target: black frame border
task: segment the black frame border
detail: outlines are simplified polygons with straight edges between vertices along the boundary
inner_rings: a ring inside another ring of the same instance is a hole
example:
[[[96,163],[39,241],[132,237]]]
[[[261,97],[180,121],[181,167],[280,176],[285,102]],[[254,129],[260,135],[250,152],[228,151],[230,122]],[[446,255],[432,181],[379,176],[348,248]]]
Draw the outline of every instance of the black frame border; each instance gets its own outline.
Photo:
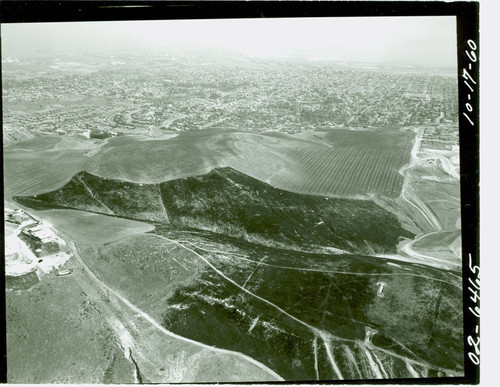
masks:
[[[271,384],[438,384],[479,384],[479,365],[474,364],[469,353],[479,354],[474,345],[479,339],[479,302],[470,290],[472,282],[478,284],[479,274],[479,60],[473,62],[474,56],[479,58],[479,3],[475,1],[446,2],[442,1],[288,1],[281,2],[265,1],[142,1],[135,0],[123,1],[57,1],[53,0],[35,1],[0,0],[0,23],[77,22],[94,21],[197,19],[312,17],[385,16],[457,16],[457,68],[460,144],[460,174],[463,276],[464,350],[464,377],[373,380],[321,381],[307,382],[297,381],[266,383]],[[7,370],[5,318],[5,288],[1,285],[0,298],[4,306],[0,323],[4,327],[0,336],[0,382],[7,382]],[[475,83],[471,92],[471,82],[464,74],[466,70]],[[0,243],[3,248],[3,237]],[[4,261],[0,263],[3,269]]]

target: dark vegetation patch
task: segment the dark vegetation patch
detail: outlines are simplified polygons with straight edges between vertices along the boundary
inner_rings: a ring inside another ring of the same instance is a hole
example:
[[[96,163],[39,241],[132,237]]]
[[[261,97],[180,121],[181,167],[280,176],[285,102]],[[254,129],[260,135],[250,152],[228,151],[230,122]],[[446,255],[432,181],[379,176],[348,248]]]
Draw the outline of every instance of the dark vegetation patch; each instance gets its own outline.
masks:
[[[449,369],[463,369],[463,333],[461,324],[463,316],[461,306],[461,290],[447,283],[423,279],[416,277],[393,276],[383,280],[387,283],[384,297],[377,297],[367,311],[367,318],[376,326],[383,326],[384,335],[403,343],[416,354],[430,363]],[[373,340],[374,344],[384,346],[384,337],[375,335]]]
[[[15,290],[26,290],[31,288],[36,285],[39,281],[35,271],[34,271],[18,276],[11,276],[5,275],[5,285],[6,289]]]
[[[315,380],[312,346],[313,335],[305,328],[277,312],[271,307],[243,293],[235,286],[218,278],[216,274],[209,272],[204,272],[199,279],[188,286],[179,288],[167,301],[162,323],[166,328],[179,334],[207,344],[244,353],[267,365],[288,380]]]
[[[389,367],[396,377],[410,377],[405,364],[397,360],[399,355],[430,365],[425,372],[436,372],[441,368],[458,371],[463,368],[463,351],[460,327],[454,320],[460,320],[460,314],[448,307],[459,303],[460,290],[432,279],[390,275],[370,276],[378,271],[375,266],[359,265],[354,257],[345,257],[347,269],[368,275],[337,274],[333,275],[319,272],[308,272],[242,264],[233,258],[217,262],[211,257],[218,269],[256,295],[268,300],[298,319],[333,336],[330,344],[336,354],[337,363],[343,375],[352,378],[375,378],[376,374],[362,349],[356,346],[365,340],[367,327],[376,332],[372,340],[375,345],[395,355],[385,354],[386,363],[397,362],[397,366]],[[163,321],[166,328],[208,344],[243,352],[268,365],[287,379],[314,379],[314,335],[311,330],[268,304],[249,295],[234,285],[220,278],[215,272],[205,271],[199,278],[188,285],[179,287],[167,301]],[[327,357],[321,355],[324,345],[322,339],[317,339],[318,357],[324,378],[329,374],[336,378]],[[382,295],[377,293],[381,282],[386,283]],[[346,351],[351,351],[354,360],[346,358]],[[360,366],[360,371],[356,371],[354,364]]]
[[[111,180],[97,177],[85,172],[80,172],[62,188],[56,191],[39,195],[33,198],[14,197],[17,201],[36,209],[73,208],[94,212],[117,215],[140,220],[167,221],[157,185],[143,185],[115,180]]]
[[[369,252],[373,250],[379,252],[395,251],[399,236],[410,236],[410,233],[402,229],[393,215],[379,207],[370,201],[330,198],[298,194],[278,189],[229,168],[219,168],[203,176],[161,183],[161,189],[164,201],[172,220],[180,226],[189,226],[217,231],[221,233],[247,238],[254,235],[263,238],[292,244],[296,246],[307,245],[319,245],[335,247],[348,251]]]
[[[401,228],[395,216],[370,201],[312,196],[283,191],[229,168],[219,168],[205,175],[166,182],[159,185],[143,185],[96,177],[84,172],[78,174],[63,189],[38,196],[30,201],[16,198],[28,205],[46,204],[114,214],[125,217],[169,223],[173,226],[208,230],[270,245],[286,246],[297,249],[302,247],[327,246],[360,253],[394,253],[400,237],[412,237],[411,233]]]
[[[358,345],[365,340],[367,327],[376,332],[372,339],[373,344],[396,355],[432,364],[421,371],[437,374],[439,368],[463,370],[463,352],[460,327],[461,312],[449,307],[461,303],[461,293],[458,288],[439,280],[453,282],[452,278],[441,271],[399,262],[399,267],[386,264],[387,260],[353,255],[325,255],[275,249],[243,241],[236,245],[216,233],[170,232],[156,228],[154,232],[165,232],[166,237],[182,241],[190,240],[194,245],[180,242],[200,254],[228,277],[249,291],[267,300],[305,323],[300,323],[274,307],[248,294],[219,275],[199,257],[173,243],[154,236],[142,235],[81,253],[101,278],[160,321],[168,330],[203,343],[244,353],[262,362],[287,379],[312,380],[316,378],[314,363],[314,344],[315,340],[320,379],[336,379],[322,339],[316,338],[306,323],[332,336],[330,343],[335,360],[345,378],[373,378],[377,376],[363,348]],[[405,363],[397,357],[373,348],[392,377],[411,377]],[[266,266],[283,264],[288,266],[324,268],[324,272],[314,272]],[[381,282],[385,285],[382,294],[378,292]]]
[[[90,138],[97,139],[104,139],[112,137],[111,133],[108,133],[110,132],[94,129],[90,131]]]
[[[228,276],[257,295],[271,301],[289,313],[308,324],[342,338],[350,340],[365,340],[366,326],[379,332],[374,338],[381,347],[415,359],[414,354],[434,365],[450,369],[463,367],[462,340],[456,340],[462,335],[460,324],[462,314],[460,309],[461,293],[457,283],[450,275],[444,278],[439,270],[429,270],[425,268],[415,268],[408,264],[400,263],[401,268],[380,264],[384,262],[350,255],[328,257],[334,262],[329,267],[337,272],[305,271],[266,266],[267,258],[251,263],[239,260],[235,255],[226,257],[222,254],[207,254],[216,267]],[[288,250],[287,255],[302,254]],[[456,310],[449,305],[457,305]]]
[[[116,180],[103,179],[82,171],[81,176],[81,180],[95,196],[98,200],[106,205],[115,215],[139,219],[157,221],[167,221],[167,220],[157,185],[145,185]]]

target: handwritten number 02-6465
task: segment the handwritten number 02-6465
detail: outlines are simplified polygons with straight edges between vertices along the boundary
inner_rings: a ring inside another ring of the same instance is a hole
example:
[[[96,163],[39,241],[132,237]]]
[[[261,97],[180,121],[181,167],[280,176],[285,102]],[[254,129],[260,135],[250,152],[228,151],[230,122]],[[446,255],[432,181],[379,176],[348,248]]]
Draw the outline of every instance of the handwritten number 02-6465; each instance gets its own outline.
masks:
[[[472,274],[474,274],[475,279],[470,278],[469,276],[468,281],[471,286],[467,288],[470,293],[470,300],[474,302],[474,304],[479,304],[480,299],[479,295],[480,287],[480,270],[479,266],[473,264],[472,254],[469,254],[469,269]],[[480,352],[479,348],[480,340],[478,335],[479,331],[479,325],[476,325],[475,330],[476,336],[470,335],[467,338],[467,342],[472,349],[468,352],[468,356],[471,362],[476,366],[480,364],[480,358],[479,360]],[[475,317],[480,318],[480,310],[478,305],[474,305],[474,308],[469,306],[469,310]]]

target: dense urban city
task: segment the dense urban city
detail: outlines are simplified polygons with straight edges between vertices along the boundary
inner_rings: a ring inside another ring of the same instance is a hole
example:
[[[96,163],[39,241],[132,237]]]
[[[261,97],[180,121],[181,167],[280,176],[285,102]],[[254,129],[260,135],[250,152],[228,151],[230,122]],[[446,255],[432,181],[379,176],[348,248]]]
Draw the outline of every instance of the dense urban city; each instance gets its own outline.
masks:
[[[439,131],[426,130],[425,140],[448,146],[458,144],[457,124],[458,112],[455,73],[444,77],[438,70],[384,65],[356,66],[328,61],[289,60],[283,59],[245,61],[235,56],[223,60],[212,54],[201,58],[186,54],[177,56],[169,55],[149,57],[145,62],[126,58],[90,56],[78,63],[59,60],[29,60],[20,65],[12,58],[5,59],[3,65],[4,141],[21,138],[23,132],[46,134],[79,135],[95,138],[117,135],[144,133],[156,136],[171,132],[220,128],[262,132],[275,131],[294,133],[318,129],[345,128],[401,128],[426,125]]]

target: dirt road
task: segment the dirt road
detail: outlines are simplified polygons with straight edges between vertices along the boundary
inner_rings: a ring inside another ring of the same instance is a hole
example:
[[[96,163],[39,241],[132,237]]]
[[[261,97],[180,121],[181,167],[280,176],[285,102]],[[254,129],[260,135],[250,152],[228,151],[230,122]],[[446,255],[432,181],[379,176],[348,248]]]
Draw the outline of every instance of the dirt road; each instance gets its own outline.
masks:
[[[125,327],[126,323],[140,318],[146,321],[148,325],[164,335],[182,342],[199,347],[199,349],[204,351],[208,350],[216,355],[223,355],[231,357],[235,357],[247,362],[260,369],[267,377],[262,380],[283,380],[283,378],[266,366],[252,358],[241,353],[212,347],[181,336],[169,331],[162,326],[149,315],[132,303],[120,293],[110,287],[99,279],[91,269],[85,264],[73,242],[68,242],[78,263],[88,278],[80,277],[79,281],[89,293],[93,294],[97,300],[106,299],[110,301],[103,302],[99,302],[99,308],[105,312],[103,316],[114,330],[127,357],[133,353],[138,355],[138,359],[130,358],[136,367],[139,363],[149,360],[147,354],[152,349],[146,348],[140,338],[151,333],[140,329],[133,324],[129,324]],[[123,318],[117,320],[116,314],[122,314]],[[170,382],[179,380],[163,380],[163,382]],[[181,381],[186,382],[192,381],[181,378]]]

